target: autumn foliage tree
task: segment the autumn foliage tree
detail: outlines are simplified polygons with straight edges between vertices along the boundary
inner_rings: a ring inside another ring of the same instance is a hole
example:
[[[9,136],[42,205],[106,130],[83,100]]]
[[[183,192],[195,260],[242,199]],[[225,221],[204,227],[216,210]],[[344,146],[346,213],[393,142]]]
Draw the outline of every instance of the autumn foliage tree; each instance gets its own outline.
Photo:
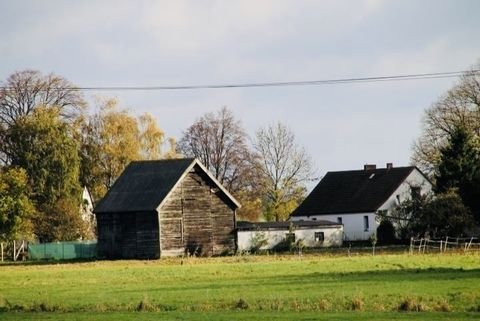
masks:
[[[147,113],[137,118],[124,109],[120,109],[118,101],[113,99],[100,100],[99,112],[89,117],[83,124],[81,130],[81,182],[90,189],[95,199],[101,198],[112,185],[128,164],[133,160],[146,159],[162,159],[162,146],[164,139],[164,133],[157,125],[153,117]]]
[[[12,168],[0,170],[0,241],[6,241],[19,238],[26,239],[32,238],[33,232],[33,227],[31,217],[35,212],[33,204],[29,197],[30,193],[28,181],[28,176],[23,168]]]
[[[55,107],[37,107],[31,114],[20,117],[6,132],[5,141],[10,149],[10,166],[23,169],[27,175],[30,188],[30,193],[29,197],[35,206],[35,213],[32,217],[35,235],[42,241],[58,240],[56,229],[65,231],[70,230],[78,230],[82,223],[78,210],[80,205],[79,164],[79,158],[78,154],[79,144],[73,137],[72,127],[60,115],[60,109]],[[77,212],[61,212],[57,210],[59,204],[70,202],[76,204]],[[74,239],[82,236],[80,232]]]

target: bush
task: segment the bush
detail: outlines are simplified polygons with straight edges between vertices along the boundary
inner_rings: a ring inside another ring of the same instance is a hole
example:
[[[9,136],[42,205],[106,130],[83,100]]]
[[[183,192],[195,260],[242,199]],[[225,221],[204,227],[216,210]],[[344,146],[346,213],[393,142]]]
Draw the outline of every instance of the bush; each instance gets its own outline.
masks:
[[[395,233],[395,229],[391,221],[387,220],[382,220],[380,224],[377,229],[377,234],[378,242],[383,245],[384,244],[393,244],[397,241]]]
[[[249,305],[248,304],[244,299],[240,298],[235,304],[235,309],[244,310],[248,309]]]
[[[427,310],[425,305],[413,298],[407,297],[409,298],[407,298],[401,302],[398,308],[399,311],[408,312],[423,312]]]
[[[358,297],[354,297],[351,302],[350,310],[351,309],[353,311],[362,311],[364,307],[364,303],[362,298]]]

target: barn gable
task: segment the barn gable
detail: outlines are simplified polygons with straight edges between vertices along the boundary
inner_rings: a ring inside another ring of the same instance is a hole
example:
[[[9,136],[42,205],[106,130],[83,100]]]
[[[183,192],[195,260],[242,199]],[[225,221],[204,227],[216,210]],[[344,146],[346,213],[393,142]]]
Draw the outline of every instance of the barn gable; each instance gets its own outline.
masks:
[[[98,220],[98,238],[100,255],[113,258],[157,258],[161,256],[180,255],[187,252],[205,255],[214,255],[234,249],[235,211],[240,205],[209,172],[201,163],[194,159],[180,159],[176,160],[148,161],[132,162],[125,170],[108,193],[95,209]]]

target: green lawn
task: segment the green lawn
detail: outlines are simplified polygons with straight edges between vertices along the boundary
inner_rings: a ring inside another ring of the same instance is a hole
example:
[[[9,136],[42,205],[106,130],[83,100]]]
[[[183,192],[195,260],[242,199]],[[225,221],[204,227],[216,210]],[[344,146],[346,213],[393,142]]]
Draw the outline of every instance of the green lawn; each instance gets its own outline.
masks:
[[[156,319],[169,320],[292,320],[463,320],[480,318],[480,254],[418,255],[400,255],[334,257],[325,255],[287,256],[250,256],[215,258],[165,259],[157,261],[105,261],[82,263],[23,265],[0,265],[0,312],[0,320],[60,320],[152,320]],[[423,312],[399,312],[399,310],[419,310]]]

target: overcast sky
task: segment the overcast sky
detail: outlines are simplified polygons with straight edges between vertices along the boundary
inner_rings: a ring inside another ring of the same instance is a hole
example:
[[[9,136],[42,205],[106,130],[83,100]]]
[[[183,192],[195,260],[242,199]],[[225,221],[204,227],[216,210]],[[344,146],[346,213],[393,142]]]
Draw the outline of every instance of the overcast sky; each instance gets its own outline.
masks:
[[[19,1],[0,1],[0,80],[5,80],[12,72],[29,69],[61,75],[79,86],[159,86],[313,80],[466,70],[480,59],[480,1],[473,0],[391,1],[284,1],[280,0],[230,1]],[[409,164],[412,143],[420,132],[423,111],[455,84],[455,79],[422,80],[317,86],[196,90],[184,91],[86,92],[89,99],[95,94],[117,97],[123,106],[136,114],[148,112],[154,115],[168,136],[180,137],[183,130],[204,113],[226,106],[232,110],[252,137],[257,128],[278,121],[285,123],[293,130],[299,143],[312,155],[320,176],[330,170],[359,169],[366,163],[376,163],[382,167],[389,161],[398,166]]]

